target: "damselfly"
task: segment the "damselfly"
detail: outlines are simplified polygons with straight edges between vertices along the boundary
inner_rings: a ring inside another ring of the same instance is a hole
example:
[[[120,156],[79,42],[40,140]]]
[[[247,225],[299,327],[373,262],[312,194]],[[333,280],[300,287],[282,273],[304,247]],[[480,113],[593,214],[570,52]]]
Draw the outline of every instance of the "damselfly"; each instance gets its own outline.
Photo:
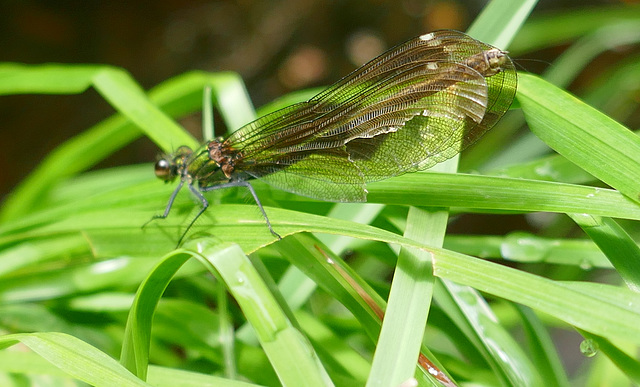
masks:
[[[340,202],[360,202],[366,200],[366,183],[430,167],[452,157],[474,142],[494,125],[510,107],[516,91],[517,77],[513,63],[506,52],[476,40],[461,32],[444,30],[422,35],[391,49],[354,71],[311,99],[263,116],[241,128],[225,139],[214,139],[196,151],[182,146],[173,154],[163,156],[155,165],[155,174],[164,181],[180,180],[161,218],[167,217],[178,191],[186,184],[203,206],[185,231],[183,237],[209,205],[202,192],[229,187],[243,186],[248,188],[257,203],[272,234],[277,235],[251,183],[251,179],[260,179],[273,186],[283,190],[317,199]]]

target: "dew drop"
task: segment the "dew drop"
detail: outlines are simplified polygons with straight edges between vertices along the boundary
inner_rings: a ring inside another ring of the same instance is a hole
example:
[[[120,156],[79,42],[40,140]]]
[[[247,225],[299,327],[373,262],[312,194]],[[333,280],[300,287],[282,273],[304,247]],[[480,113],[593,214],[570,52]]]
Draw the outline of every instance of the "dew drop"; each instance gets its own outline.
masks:
[[[594,341],[590,339],[584,339],[580,344],[580,350],[583,355],[587,357],[592,357],[596,355],[599,349],[598,344]]]
[[[592,263],[589,260],[585,259],[581,261],[579,265],[580,269],[587,271],[591,270],[593,267]]]

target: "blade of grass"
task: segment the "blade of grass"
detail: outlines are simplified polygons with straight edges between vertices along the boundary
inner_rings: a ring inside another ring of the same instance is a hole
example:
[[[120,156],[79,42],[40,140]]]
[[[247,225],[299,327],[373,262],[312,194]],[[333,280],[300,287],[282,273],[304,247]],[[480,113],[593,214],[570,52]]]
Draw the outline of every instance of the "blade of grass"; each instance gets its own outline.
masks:
[[[498,0],[500,1],[493,0],[487,4],[480,14],[474,21],[468,31],[470,35],[477,39],[500,48],[504,48],[508,47],[537,3],[537,0],[520,0],[516,1]]]
[[[481,235],[450,235],[445,240],[444,247],[448,249],[466,254],[483,258],[498,258],[521,263],[545,263],[577,266],[584,269],[595,268],[605,268],[610,269],[612,266],[598,246],[588,239],[575,239],[547,238],[524,232],[513,232],[503,236]]]
[[[138,188],[133,187],[117,192],[103,192],[63,206],[51,208],[7,225],[1,230],[0,245],[55,235],[84,232],[91,237],[95,252],[103,256],[107,254],[126,254],[143,249],[166,249],[171,247],[171,238],[178,239],[196,206],[185,198],[178,198],[171,216],[164,221],[154,223],[140,231],[140,225],[145,223],[153,213],[153,208],[162,208],[173,187],[157,186],[151,182]],[[576,212],[630,219],[640,219],[640,207],[617,192],[605,189],[546,182],[481,176],[426,173],[407,175],[372,185],[370,195],[373,201],[396,204],[425,203],[436,206],[470,207],[467,211],[491,210],[530,211]],[[194,228],[194,232],[212,232],[224,240],[237,241],[250,252],[273,241],[273,237],[265,232],[264,221],[254,206],[218,205],[215,212],[206,212]],[[307,214],[268,208],[267,212],[278,232],[284,235],[302,231],[319,231],[335,234],[351,235],[350,229],[335,229],[329,219],[313,224]],[[135,237],[152,238],[156,244],[140,245]],[[302,199],[282,192],[271,191],[271,195]],[[269,197],[263,186],[256,188],[265,196]],[[114,237],[123,238],[115,244]]]
[[[513,338],[505,327],[501,325],[487,302],[477,290],[448,280],[443,280],[437,288],[435,300],[464,334],[464,338],[470,342],[484,359],[491,369],[496,379],[503,385],[526,386],[538,386],[543,384],[537,371],[520,346]]]
[[[297,319],[300,323],[310,340],[314,343],[314,347],[319,347],[318,351],[322,351],[326,353],[325,359],[330,356],[334,363],[334,367],[339,367],[342,372],[351,376],[360,384],[364,384],[370,372],[371,364],[359,353],[346,342],[343,337],[326,325],[324,325],[321,319],[303,310],[298,310],[295,314]],[[327,360],[324,361],[325,365]]]
[[[241,79],[235,73],[223,73],[209,74],[201,72],[191,72],[169,80],[151,90],[148,100],[140,88],[123,70],[97,66],[47,65],[39,66],[12,65],[0,65],[0,93],[78,93],[93,85],[104,94],[107,100],[114,100],[116,109],[123,109],[117,114],[59,146],[15,189],[6,201],[0,212],[0,221],[6,221],[28,212],[53,184],[61,179],[75,174],[90,167],[130,142],[142,135],[141,128],[152,138],[157,138],[168,153],[181,145],[198,145],[195,140],[158,110],[157,106],[172,116],[180,116],[194,111],[201,106],[201,93],[204,86],[209,85],[213,88],[217,104],[229,128],[236,128],[256,117]],[[128,96],[127,101],[120,101],[120,94]]]
[[[414,373],[413,369],[419,350],[419,340],[425,327],[432,293],[433,280],[429,274],[431,267],[429,253],[403,248],[399,256],[390,295],[387,316],[383,322],[381,334],[375,354],[370,377],[366,385],[375,386],[397,385],[411,379]],[[468,31],[470,35],[489,43],[506,46],[529,14],[536,1],[514,1],[494,0],[484,10]],[[442,245],[448,217],[446,211],[439,211],[433,214],[420,211],[412,207],[409,212],[406,231],[408,238],[417,239],[438,246]],[[436,167],[439,171],[456,172],[458,157],[451,160]],[[426,240],[423,235],[428,229],[431,235]],[[509,21],[498,25],[497,20]]]
[[[585,294],[584,290],[575,290],[570,286],[502,266],[495,266],[491,263],[479,260],[467,260],[456,254],[448,253],[434,259],[434,271],[437,276],[470,286],[482,291],[508,299],[547,313],[577,327],[599,335],[640,343],[640,332],[637,328],[640,324],[640,313],[624,300],[631,297],[620,289],[615,290],[618,298],[613,297],[607,298],[606,306],[591,294]]]
[[[637,44],[640,40],[640,22],[637,20],[628,20],[617,23],[613,23],[594,30],[573,44],[559,57],[554,62],[554,66],[550,67],[544,74],[544,79],[553,84],[559,86],[566,86],[599,55],[610,50],[628,45]]]
[[[212,273],[221,276],[255,330],[258,337],[277,374],[284,385],[328,385],[332,384],[310,347],[297,330],[293,328],[244,253],[235,245],[214,243],[209,239],[201,239],[188,242],[185,247],[167,255],[149,275],[141,285],[128,318],[121,358],[121,363],[145,380],[147,372],[151,322],[156,305],[169,282],[176,272],[189,258],[194,257],[199,261]]]
[[[183,370],[172,368],[158,367],[153,365],[149,367],[149,376],[148,374],[149,383],[155,387],[260,387],[259,385],[238,380],[234,380],[226,378]]]
[[[301,385],[318,386],[333,385],[313,349],[299,331],[295,329],[280,307],[264,282],[247,257],[237,245],[227,245],[213,244],[208,240],[192,241],[185,246],[185,250],[200,255],[212,266],[209,270],[214,267],[229,288],[230,292],[241,307],[247,319],[252,325],[260,342],[283,385],[297,386]]]
[[[177,369],[155,366],[150,366],[149,371],[149,384],[156,387],[261,387],[257,385],[241,381],[227,379],[216,376],[209,375]],[[0,351],[0,370],[11,373],[26,375],[46,375],[51,386],[55,377],[61,376],[67,377],[67,374],[35,353],[31,352],[17,351],[8,350],[6,351]],[[109,382],[118,383],[117,379]]]
[[[543,380],[545,381],[545,385],[549,385],[567,387],[571,385],[565,371],[560,357],[554,345],[553,341],[546,328],[540,320],[531,309],[516,305],[515,307],[522,319],[524,329],[527,339],[530,356]]]
[[[589,33],[602,26],[626,20],[637,20],[640,16],[640,6],[627,4],[612,5],[574,9],[568,9],[563,12],[540,14],[529,19],[517,36],[510,48],[514,53],[519,54],[533,51],[555,45],[563,44]]]
[[[70,335],[52,332],[40,332],[38,333],[5,335],[0,337],[0,349],[13,345],[19,342],[25,345],[58,368],[74,378],[95,386],[151,386],[137,378],[112,358],[90,345]]]
[[[594,216],[586,214],[568,214],[598,246],[607,257],[611,263],[630,289],[636,292],[640,292],[640,248],[636,243],[622,227],[612,219],[605,217]]]
[[[454,175],[428,172],[408,174],[368,185],[369,192],[368,201],[377,203],[394,204],[418,204],[436,207],[459,207],[478,210],[518,211],[523,212],[537,211],[560,212],[583,212],[612,217],[639,219],[640,209],[637,203],[613,190],[601,188],[542,181],[459,174]],[[274,197],[293,197],[271,191]],[[619,212],[611,206],[622,206]]]
[[[626,128],[572,96],[539,78],[529,75],[521,74],[518,98],[531,130],[546,143],[559,153],[594,176],[618,190],[636,202],[640,202],[640,165],[634,156],[640,154],[640,139]]]
[[[635,384],[640,384],[640,362],[605,339],[596,335],[589,334],[588,332],[580,331],[580,332],[586,339],[591,340],[598,346],[598,350],[603,352],[628,378]]]
[[[399,255],[393,278],[388,302],[372,366],[372,371],[366,386],[380,386],[399,385],[413,377],[418,356],[433,292],[433,280],[431,261],[431,256],[427,251],[410,248],[403,248]],[[448,212],[443,210],[427,211],[414,207],[410,207],[404,237],[421,241],[427,244],[441,245],[444,235],[444,228],[440,225],[447,222]]]

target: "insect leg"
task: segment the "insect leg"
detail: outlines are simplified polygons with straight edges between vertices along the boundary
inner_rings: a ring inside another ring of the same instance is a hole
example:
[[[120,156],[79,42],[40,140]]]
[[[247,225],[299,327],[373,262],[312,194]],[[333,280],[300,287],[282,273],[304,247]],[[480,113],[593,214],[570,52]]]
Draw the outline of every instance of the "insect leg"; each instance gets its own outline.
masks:
[[[178,242],[178,246],[180,245],[183,239],[199,217],[202,215],[209,206],[209,203],[199,190],[191,184],[187,184],[189,189],[197,198],[201,202],[202,206],[200,210],[193,219],[183,233]]]
[[[267,215],[254,189],[251,184],[247,181],[236,181],[207,187],[202,188],[201,187],[202,191],[211,191],[223,188],[243,186],[248,188],[260,210],[266,222],[268,228],[272,235],[273,235],[279,239],[283,239],[280,235],[274,231]]]
[[[255,191],[251,184],[247,181],[245,181],[243,185],[244,185],[248,188],[257,204],[264,218],[269,229],[272,234],[273,235],[279,239],[283,239],[282,238],[279,234],[274,231],[272,227],[268,217]]]
[[[181,180],[179,184],[173,192],[170,198],[163,214],[161,215],[155,215],[148,221],[144,223],[141,227],[142,228],[143,228],[148,224],[154,220],[157,219],[165,219],[168,215],[170,211],[174,201],[179,191],[180,191],[184,184],[184,180]]]

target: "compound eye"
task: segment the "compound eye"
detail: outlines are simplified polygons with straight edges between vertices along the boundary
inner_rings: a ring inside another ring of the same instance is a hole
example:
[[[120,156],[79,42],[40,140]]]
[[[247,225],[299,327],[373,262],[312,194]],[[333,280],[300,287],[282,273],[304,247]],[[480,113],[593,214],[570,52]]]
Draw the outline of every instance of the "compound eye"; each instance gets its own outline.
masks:
[[[160,179],[167,181],[172,180],[175,176],[174,172],[173,174],[171,163],[165,159],[161,159],[156,162],[155,167],[155,175]]]

